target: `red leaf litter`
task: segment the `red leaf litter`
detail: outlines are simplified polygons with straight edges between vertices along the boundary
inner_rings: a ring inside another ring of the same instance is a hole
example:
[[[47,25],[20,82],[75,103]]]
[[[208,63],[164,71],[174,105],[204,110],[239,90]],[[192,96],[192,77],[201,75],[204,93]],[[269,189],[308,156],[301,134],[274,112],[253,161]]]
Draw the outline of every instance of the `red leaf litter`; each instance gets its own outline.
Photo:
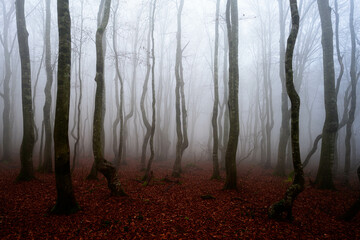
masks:
[[[153,167],[154,177],[147,187],[139,181],[142,174],[135,165],[128,165],[121,168],[119,172],[123,186],[129,197],[115,197],[111,196],[104,178],[100,175],[98,181],[90,181],[85,179],[90,167],[84,167],[75,171],[73,175],[73,184],[76,198],[81,208],[80,212],[67,216],[57,216],[49,214],[49,210],[54,206],[56,199],[55,179],[54,174],[36,174],[36,179],[30,182],[18,183],[14,181],[18,173],[18,169],[8,170],[0,169],[0,239],[360,239],[360,218],[359,213],[350,223],[338,219],[359,196],[359,184],[354,180],[351,187],[345,188],[337,184],[337,191],[318,190],[308,185],[295,202],[293,212],[294,218],[293,222],[270,220],[267,216],[268,207],[274,202],[281,199],[289,183],[283,178],[273,176],[270,170],[264,170],[256,166],[240,166],[238,174],[239,184],[239,191],[222,191],[224,180],[210,180],[212,170],[210,164],[184,164],[184,173],[177,183],[171,176],[171,164],[157,163]],[[212,197],[202,198],[205,194]]]

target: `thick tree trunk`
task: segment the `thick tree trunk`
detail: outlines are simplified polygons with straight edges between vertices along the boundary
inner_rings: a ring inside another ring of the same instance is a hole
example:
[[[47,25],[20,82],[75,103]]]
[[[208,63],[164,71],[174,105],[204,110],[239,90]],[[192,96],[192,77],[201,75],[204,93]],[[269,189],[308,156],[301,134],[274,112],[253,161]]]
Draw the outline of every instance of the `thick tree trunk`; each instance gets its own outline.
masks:
[[[71,53],[71,23],[68,0],[58,0],[57,3],[59,38],[58,72],[56,108],[54,132],[55,158],[55,172],[57,195],[57,199],[56,204],[52,210],[52,213],[57,214],[70,214],[79,210],[79,207],[76,201],[73,190],[70,169],[70,151],[68,135],[70,99]]]
[[[335,87],[335,78],[333,54],[333,35],[331,17],[331,9],[329,5],[329,0],[317,0],[320,17],[321,20],[322,34],[323,62],[324,76],[324,87],[325,109],[326,115],[323,128],[321,153],[319,166],[316,179],[316,183],[320,189],[334,189],[332,169],[335,152],[335,139],[338,128],[338,120],[337,103]]]
[[[295,173],[294,179],[292,185],[287,190],[283,199],[271,205],[268,212],[269,218],[273,218],[277,219],[282,217],[283,212],[287,212],[287,219],[292,220],[292,211],[293,203],[298,195],[303,191],[305,182],[302,164],[301,163],[299,140],[299,121],[300,99],[295,88],[293,78],[293,69],[292,65],[294,49],[299,28],[299,17],[297,5],[297,0],[289,0],[290,4],[292,21],[292,26],[290,34],[287,41],[287,45],[285,62],[286,80],[286,87],[291,103],[291,135],[292,151],[293,165]]]
[[[126,195],[121,186],[121,184],[117,176],[116,170],[114,166],[108,161],[104,158],[103,149],[103,135],[104,121],[105,103],[104,68],[103,36],[105,30],[109,19],[110,11],[111,0],[105,0],[101,23],[98,28],[96,34],[96,74],[95,81],[97,85],[96,89],[95,102],[95,106],[93,126],[93,152],[95,160],[96,169],[103,174],[106,178],[108,182],[108,186],[112,194],[116,196],[122,196]]]
[[[32,155],[33,157],[34,139],[34,117],[32,105],[31,78],[31,72],[29,51],[28,38],[28,33],[26,27],[26,23],[24,9],[24,0],[16,0],[16,19],[18,40],[20,57],[21,61],[21,72],[22,102],[23,124],[23,137],[20,152],[21,168],[20,173],[17,178],[18,181],[26,181],[30,180],[34,178],[33,162]]]
[[[217,123],[218,117],[219,96],[218,83],[218,62],[219,40],[219,16],[220,0],[217,0],[216,4],[215,27],[215,40],[214,67],[214,100],[212,120],[213,134],[213,152],[212,156],[213,160],[213,168],[212,179],[220,179],[219,163],[218,158],[219,141],[218,132],[218,121]]]
[[[230,129],[229,137],[226,152],[225,162],[226,174],[226,178],[225,182],[224,189],[237,189],[237,180],[236,157],[237,147],[238,143],[239,129],[239,114],[238,97],[239,79],[238,56],[238,8],[236,0],[228,0],[226,8],[226,18],[228,35],[229,49],[229,98],[228,105],[229,109]]]

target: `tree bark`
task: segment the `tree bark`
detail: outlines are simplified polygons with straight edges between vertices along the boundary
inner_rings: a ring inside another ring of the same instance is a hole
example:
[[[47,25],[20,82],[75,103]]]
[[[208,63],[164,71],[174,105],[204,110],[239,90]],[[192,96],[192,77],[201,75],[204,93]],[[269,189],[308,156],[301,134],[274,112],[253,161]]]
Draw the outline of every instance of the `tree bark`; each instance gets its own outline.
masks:
[[[217,123],[218,115],[219,98],[218,81],[218,69],[219,35],[219,16],[220,0],[217,0],[216,4],[215,25],[215,47],[214,60],[214,100],[212,120],[213,134],[213,152],[212,156],[213,160],[213,171],[211,179],[220,179],[219,163],[218,158],[218,151],[219,147],[218,140],[219,142],[218,133],[218,121]]]
[[[117,175],[115,167],[108,161],[104,158],[103,147],[103,137],[104,121],[105,103],[104,68],[103,36],[105,30],[109,19],[110,11],[111,0],[105,0],[102,17],[101,23],[98,28],[96,34],[96,74],[95,81],[97,85],[96,89],[95,102],[95,106],[93,126],[93,152],[95,160],[96,169],[104,175],[107,180],[109,189],[110,189],[112,195],[118,196],[122,196],[126,195],[122,188],[120,181]]]
[[[238,56],[238,8],[236,0],[228,0],[226,7],[226,19],[228,35],[229,49],[229,99],[228,103],[230,124],[229,137],[227,146],[225,159],[226,177],[225,182],[224,189],[237,189],[237,180],[236,157],[239,133],[239,114],[238,97],[239,79]]]
[[[182,172],[181,165],[182,154],[183,152],[184,135],[182,127],[182,121],[185,117],[181,118],[184,113],[182,113],[181,104],[182,106],[181,99],[181,88],[183,83],[181,73],[182,59],[181,38],[182,34],[181,25],[181,16],[184,4],[184,0],[181,0],[178,8],[177,19],[177,33],[176,37],[177,37],[176,59],[175,68],[175,75],[176,81],[175,94],[176,102],[175,100],[176,122],[176,131],[177,135],[176,152],[176,157],[173,168],[172,175],[174,177],[180,177]]]
[[[335,87],[335,78],[333,54],[333,34],[331,18],[331,9],[329,5],[329,0],[317,0],[318,7],[321,21],[322,35],[323,60],[324,82],[324,87],[325,109],[326,115],[322,135],[322,143],[320,161],[316,179],[315,181],[319,188],[324,189],[334,189],[332,169],[335,152],[335,138],[338,128],[338,120],[337,103]]]
[[[285,61],[286,85],[287,92],[291,102],[291,133],[292,155],[295,174],[293,182],[287,190],[283,199],[271,205],[268,214],[269,218],[273,218],[277,219],[282,217],[283,212],[287,212],[287,219],[292,220],[292,211],[293,203],[298,195],[303,191],[305,182],[302,164],[301,163],[299,140],[299,121],[300,99],[295,88],[293,78],[293,69],[292,65],[294,49],[299,28],[299,16],[297,4],[297,0],[289,0],[290,4],[292,23],[290,34],[287,41],[287,45]]]
[[[20,152],[21,168],[20,173],[17,178],[18,181],[26,181],[34,179],[33,161],[32,156],[33,156],[34,140],[34,117],[32,105],[31,78],[31,72],[29,51],[28,38],[28,34],[26,26],[26,22],[24,10],[24,0],[16,0],[16,18],[17,30],[19,49],[21,64],[21,84],[22,102],[23,124],[23,137]]]
[[[76,212],[80,209],[76,201],[73,191],[70,168],[70,151],[68,135],[69,120],[71,73],[71,23],[68,0],[58,0],[57,3],[59,42],[57,94],[55,119],[54,134],[55,156],[55,173],[57,196],[56,205],[52,208],[52,213],[57,214],[70,214]]]

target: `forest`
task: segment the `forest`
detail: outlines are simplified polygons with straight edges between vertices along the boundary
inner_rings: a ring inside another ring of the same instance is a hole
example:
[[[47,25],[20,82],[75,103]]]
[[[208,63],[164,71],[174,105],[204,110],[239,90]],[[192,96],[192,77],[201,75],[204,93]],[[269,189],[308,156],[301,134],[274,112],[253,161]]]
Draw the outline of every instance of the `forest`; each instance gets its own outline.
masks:
[[[0,239],[360,239],[360,151],[359,90],[360,66],[360,2],[356,0],[128,0],[26,0],[0,0],[0,126]]]

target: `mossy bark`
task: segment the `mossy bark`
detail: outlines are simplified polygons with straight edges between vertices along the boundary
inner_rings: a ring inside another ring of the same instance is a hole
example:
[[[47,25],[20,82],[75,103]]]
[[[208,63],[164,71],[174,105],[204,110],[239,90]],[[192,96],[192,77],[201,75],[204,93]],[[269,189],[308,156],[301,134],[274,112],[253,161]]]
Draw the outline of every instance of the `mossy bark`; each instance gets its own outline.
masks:
[[[30,180],[34,178],[33,161],[32,157],[33,153],[35,135],[34,134],[34,117],[32,104],[31,77],[30,55],[29,54],[28,35],[26,24],[24,9],[24,0],[16,0],[16,16],[17,32],[21,65],[21,88],[22,102],[23,124],[23,137],[21,145],[20,153],[21,167],[20,173],[17,178],[18,181],[26,181]]]
[[[288,36],[287,44],[285,61],[286,83],[287,92],[291,102],[291,140],[293,164],[295,174],[293,182],[286,192],[284,198],[270,206],[268,213],[269,218],[273,218],[277,219],[281,218],[283,213],[287,212],[287,219],[292,220],[292,211],[293,203],[298,195],[304,190],[304,181],[305,183],[303,169],[301,162],[299,139],[299,121],[300,99],[295,88],[293,78],[293,69],[292,65],[294,49],[299,28],[299,17],[297,4],[297,0],[290,0],[290,5],[292,21],[292,25],[289,37]]]
[[[54,133],[55,157],[55,173],[57,196],[56,204],[52,210],[52,213],[57,214],[72,214],[80,209],[76,201],[72,185],[70,166],[70,151],[68,134],[70,101],[71,69],[71,23],[68,0],[58,0],[57,4],[58,21],[59,39],[58,69],[57,94]]]

